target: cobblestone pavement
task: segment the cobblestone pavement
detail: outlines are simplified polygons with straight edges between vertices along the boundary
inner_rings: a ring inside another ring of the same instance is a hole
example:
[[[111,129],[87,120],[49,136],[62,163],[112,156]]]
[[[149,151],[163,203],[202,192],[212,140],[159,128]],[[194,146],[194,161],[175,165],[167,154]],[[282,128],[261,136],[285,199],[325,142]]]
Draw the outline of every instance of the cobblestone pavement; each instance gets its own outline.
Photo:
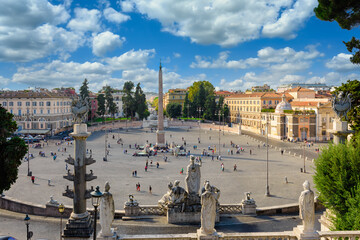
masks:
[[[288,215],[262,216],[248,216],[236,215],[220,218],[220,222],[215,226],[218,232],[273,232],[290,231],[301,222],[297,214],[292,214]],[[115,220],[113,226],[119,234],[170,234],[195,233],[200,225],[182,225],[166,224],[166,217],[148,217],[150,218],[140,220],[132,221]],[[30,216],[30,231],[34,231],[33,240],[55,240],[60,239],[60,219],[36,216]],[[14,237],[19,240],[26,239],[26,227],[23,220],[26,215],[23,214],[0,210],[0,235],[9,235]],[[317,220],[315,227],[319,230],[321,228]],[[320,212],[315,215],[318,219],[322,213]],[[66,220],[63,219],[63,227]],[[100,225],[96,228],[100,230]]]
[[[182,136],[186,141],[186,148],[193,154],[199,156],[203,149],[216,145],[217,151],[221,150],[222,162],[210,157],[202,157],[203,165],[201,169],[202,182],[206,179],[221,190],[220,202],[224,204],[229,203],[240,203],[243,198],[244,192],[252,191],[252,196],[256,201],[258,207],[297,203],[299,194],[302,190],[302,183],[306,180],[312,181],[313,170],[311,161],[306,162],[307,173],[299,173],[303,165],[303,159],[286,154],[281,155],[279,150],[269,147],[269,182],[271,197],[265,197],[266,181],[266,147],[260,146],[258,142],[244,135],[238,135],[227,133],[220,133],[221,148],[219,150],[219,132],[194,129],[188,131],[183,129],[166,129],[166,139],[168,143],[173,142],[183,145]],[[88,139],[87,148],[92,150],[93,157],[97,162],[87,167],[87,173],[91,169],[98,178],[87,183],[88,187],[99,185],[103,191],[105,182],[109,180],[115,201],[116,209],[123,209],[123,204],[132,193],[141,205],[155,205],[167,190],[167,186],[170,181],[181,180],[180,186],[185,187],[184,179],[186,174],[186,167],[189,162],[189,157],[180,156],[175,158],[168,153],[150,157],[133,157],[135,143],[142,145],[147,141],[154,143],[156,138],[155,132],[151,133],[148,129],[131,129],[127,132],[122,130],[108,134],[108,138],[110,154],[107,162],[102,161],[104,153],[105,132],[94,132]],[[55,145],[55,141],[51,141],[44,149],[30,149],[35,158],[30,161],[30,168],[35,178],[34,185],[27,175],[27,161],[19,167],[19,176],[17,181],[5,195],[29,202],[44,205],[53,194],[54,199],[66,205],[72,206],[72,200],[61,195],[68,184],[72,188],[72,183],[63,178],[66,173],[66,165],[64,161],[69,154],[74,155],[74,146],[63,144],[59,146]],[[240,154],[235,154],[235,149],[230,147],[230,140],[246,149]],[[123,147],[115,142],[120,136],[125,142]],[[56,152],[58,156],[54,161],[50,155],[50,151]],[[37,153],[41,150],[46,152],[46,157],[40,157]],[[141,191],[136,191],[135,186],[138,181],[141,185]],[[144,170],[146,160],[150,161],[147,173]],[[132,177],[132,173],[136,169],[138,173],[138,177]],[[224,163],[225,171],[221,171],[221,163]],[[228,154],[228,149],[234,151],[234,155]],[[233,165],[237,165],[237,171],[233,171]],[[163,158],[166,154],[168,161],[164,162]],[[160,167],[156,169],[156,162],[160,163]],[[152,188],[152,194],[148,190],[150,184]],[[285,175],[290,183],[285,183]],[[196,143],[200,136],[201,144]],[[196,150],[192,149],[194,145],[198,146]],[[184,169],[184,174],[180,174],[181,169]],[[128,154],[124,154],[124,150],[128,150]],[[49,187],[48,179],[52,179]],[[92,204],[88,200],[88,207]],[[72,165],[67,167],[72,170]]]

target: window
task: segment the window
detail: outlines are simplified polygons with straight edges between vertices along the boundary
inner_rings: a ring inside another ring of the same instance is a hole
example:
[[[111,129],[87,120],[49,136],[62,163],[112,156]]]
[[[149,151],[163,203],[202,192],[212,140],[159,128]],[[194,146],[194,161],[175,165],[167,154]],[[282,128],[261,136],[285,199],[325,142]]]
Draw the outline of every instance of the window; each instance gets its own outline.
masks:
[[[3,102],[2,104],[3,106],[7,106],[7,102]]]
[[[40,126],[41,130],[43,127],[43,123],[41,123]]]
[[[175,99],[175,96],[173,96],[173,99]]]
[[[13,114],[13,109],[10,109],[10,113]]]
[[[13,102],[9,102],[9,106],[13,106]]]
[[[26,102],[26,106],[30,106],[30,102]]]
[[[57,106],[59,106],[59,102],[57,102]]]
[[[47,101],[46,104],[46,106],[51,106],[51,102],[49,101]]]
[[[180,99],[182,99],[182,96],[180,96]]]
[[[64,105],[63,104],[63,102],[60,102],[60,106]]]
[[[34,109],[33,112],[33,114],[36,114],[36,109]]]
[[[48,109],[47,112],[49,115],[51,113],[50,109]]]
[[[260,101],[258,99],[257,104],[260,104]]]
[[[43,114],[43,109],[42,110],[41,108],[40,113]]]
[[[21,113],[21,109],[18,110],[18,115],[21,116],[22,114]]]
[[[39,106],[44,106],[44,102],[39,102]]]
[[[22,102],[17,102],[17,106],[22,106]]]
[[[32,102],[32,106],[37,106],[37,102]]]
[[[272,103],[271,99],[270,101],[269,99],[269,105],[273,104]]]
[[[30,114],[30,110],[28,108],[27,110],[27,114]]]

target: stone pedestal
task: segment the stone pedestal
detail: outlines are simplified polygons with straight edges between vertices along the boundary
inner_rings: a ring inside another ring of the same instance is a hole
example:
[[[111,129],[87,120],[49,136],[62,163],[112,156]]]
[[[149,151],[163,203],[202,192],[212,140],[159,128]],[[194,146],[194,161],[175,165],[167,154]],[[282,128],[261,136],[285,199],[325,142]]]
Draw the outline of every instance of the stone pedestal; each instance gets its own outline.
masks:
[[[97,239],[100,240],[116,240],[117,238],[117,234],[115,230],[113,229],[115,228],[111,228],[112,235],[110,236],[103,236],[101,231],[97,236]]]
[[[197,232],[197,239],[200,240],[218,240],[219,238],[219,234],[215,231],[214,233],[210,234],[206,234],[201,231],[201,229],[198,229]]]
[[[335,119],[333,123],[333,130],[329,131],[334,135],[334,144],[344,144],[347,139],[347,136],[355,131],[349,130],[348,129],[348,122],[346,121],[342,121],[339,119]]]
[[[255,201],[248,202],[250,201],[247,200],[243,200],[241,204],[242,206],[242,214],[245,215],[256,215],[256,207],[257,207],[255,203]]]
[[[161,147],[165,146],[165,131],[158,130],[156,133],[157,134],[156,137],[157,135],[156,141],[156,145]]]
[[[315,230],[311,232],[304,232],[304,230],[303,225],[299,225],[293,229],[293,231],[298,240],[307,239],[305,240],[310,240],[314,239],[318,240],[319,239],[319,235]]]
[[[64,178],[73,181],[74,190],[67,189],[67,190],[63,195],[73,199],[73,212],[72,212],[64,230],[63,238],[72,240],[77,239],[88,239],[93,234],[93,222],[89,214],[86,209],[86,198],[89,198],[89,190],[86,189],[86,181],[90,181],[96,178],[95,176],[86,173],[86,165],[90,165],[96,161],[91,158],[86,158],[86,139],[91,135],[87,130],[87,124],[74,124],[74,132],[70,134],[75,139],[75,157],[73,158],[69,157],[66,162],[74,166],[74,174],[64,176]]]
[[[138,206],[126,206],[125,204],[124,208],[125,212],[125,216],[138,216],[140,211],[140,207]]]
[[[201,211],[193,212],[178,212],[171,208],[170,207],[167,211],[167,222],[170,224],[180,224],[184,223],[197,224],[201,223]],[[217,212],[215,222],[219,222],[219,215]]]

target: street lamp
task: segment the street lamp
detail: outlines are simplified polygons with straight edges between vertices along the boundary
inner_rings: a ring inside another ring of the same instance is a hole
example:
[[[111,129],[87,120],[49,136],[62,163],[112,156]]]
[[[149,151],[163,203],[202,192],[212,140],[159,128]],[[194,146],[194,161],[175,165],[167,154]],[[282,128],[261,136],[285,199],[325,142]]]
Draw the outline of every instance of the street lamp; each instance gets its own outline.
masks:
[[[60,215],[60,240],[62,239],[62,217],[65,210],[65,208],[63,204],[61,203],[58,207],[58,208]]]
[[[99,191],[99,186],[97,186],[95,191],[91,192],[91,196],[92,204],[94,207],[94,231],[93,240],[96,240],[96,233],[97,215],[97,208],[100,204],[100,199],[103,195],[104,194]]]
[[[221,130],[220,126],[221,128],[220,119],[220,109],[218,114],[219,118],[219,152],[218,156],[220,156],[221,149],[220,140],[221,142],[220,137],[221,133],[220,135]]]
[[[200,113],[201,109],[199,106],[198,110],[199,114],[199,135],[198,142],[200,145],[200,129],[201,131],[200,122]]]
[[[29,231],[29,225],[30,218],[27,213],[26,216],[24,219],[26,225],[27,231],[27,235],[26,239],[29,240],[30,240],[33,235],[33,232],[31,231]]]
[[[266,191],[265,196],[269,197],[270,196],[269,185],[269,166],[268,149],[268,122],[269,124],[268,112],[266,115],[266,134],[267,132],[266,141],[266,151],[267,149],[266,154]]]
[[[27,154],[28,158],[27,157],[28,163],[28,172],[27,176],[31,176],[32,174],[30,172],[30,160],[29,155],[30,155],[29,151],[30,147],[29,130],[30,124],[29,124],[28,123],[30,119],[30,117],[28,117],[33,115],[29,113],[29,109],[27,109],[27,113],[26,122],[24,125],[25,126],[26,124],[27,134],[28,150]],[[29,126],[28,128],[28,124]]]

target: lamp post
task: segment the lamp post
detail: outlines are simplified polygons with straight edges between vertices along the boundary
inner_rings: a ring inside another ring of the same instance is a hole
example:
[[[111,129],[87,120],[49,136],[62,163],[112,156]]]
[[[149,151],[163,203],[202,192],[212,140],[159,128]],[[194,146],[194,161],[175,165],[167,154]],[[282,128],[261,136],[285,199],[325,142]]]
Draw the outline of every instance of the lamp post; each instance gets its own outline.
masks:
[[[268,116],[268,112],[266,115],[266,135],[267,133],[266,140],[266,191],[265,196],[269,197],[270,196],[269,185],[269,166],[268,149],[268,123],[269,121]]]
[[[97,186],[95,191],[91,192],[91,194],[92,204],[94,208],[94,231],[93,240],[96,240],[96,234],[97,216],[97,208],[100,204],[100,200],[103,195],[104,194],[99,191],[99,186]]]
[[[26,239],[29,240],[30,240],[33,235],[33,232],[31,231],[29,231],[30,218],[27,213],[24,219],[26,226],[27,230],[27,234]]]
[[[62,239],[62,218],[65,208],[63,204],[61,203],[58,207],[58,208],[60,215],[60,240]]]
[[[200,129],[201,131],[200,122],[200,113],[201,109],[199,106],[198,110],[199,114],[199,134],[198,143],[200,143]]]
[[[28,128],[28,123],[30,119],[29,116],[33,115],[29,113],[29,109],[27,109],[26,126],[27,131],[27,135],[28,149],[27,154],[28,158],[27,156],[28,164],[28,171],[27,176],[31,176],[33,174],[30,174],[30,161],[29,154],[30,156],[29,149],[30,149],[29,144],[30,146],[29,142],[30,143],[29,135],[29,131],[30,123]]]
[[[108,154],[107,145],[107,139],[108,137],[106,129],[105,130],[105,148],[104,161],[107,161],[107,152]]]
[[[221,134],[220,133],[221,129],[220,126],[221,128],[220,119],[220,109],[218,114],[219,118],[219,153],[218,156],[220,156],[221,148],[221,143],[220,142],[221,142],[220,138]]]

